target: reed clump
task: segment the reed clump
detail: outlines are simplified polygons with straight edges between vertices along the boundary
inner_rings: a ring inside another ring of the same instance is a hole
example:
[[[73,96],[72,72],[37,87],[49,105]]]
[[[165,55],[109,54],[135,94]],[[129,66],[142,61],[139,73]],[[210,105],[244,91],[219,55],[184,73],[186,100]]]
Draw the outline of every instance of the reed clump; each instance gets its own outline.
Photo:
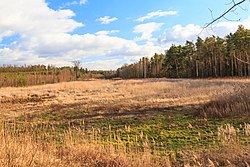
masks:
[[[250,114],[250,88],[246,88],[248,89],[241,90],[238,92],[222,95],[215,97],[215,99],[205,104],[195,112],[195,116],[196,115],[204,117],[219,118],[224,118],[238,116],[246,115]]]
[[[119,166],[123,167],[132,166],[165,166],[169,163],[169,157],[167,154],[164,156],[158,152],[153,152],[149,146],[149,142],[145,139],[141,145],[138,143],[138,148],[134,148],[133,146],[128,144],[128,141],[121,140],[120,134],[112,134],[110,139],[101,138],[99,129],[94,129],[90,132],[83,129],[72,126],[59,135],[58,134],[56,128],[49,124],[39,125],[1,121],[0,126],[0,142],[2,143],[0,146],[0,166],[19,166],[23,167],[28,166],[91,166],[104,166],[115,167]]]
[[[55,126],[49,123],[40,125],[32,123],[11,121],[11,122],[2,121],[0,124],[0,143],[0,166],[58,166],[73,166],[77,167],[80,166],[129,167],[145,167],[149,166],[160,167],[164,166],[168,167],[173,166],[205,166],[208,164],[218,166],[221,164],[226,165],[230,163],[231,165],[246,164],[250,164],[250,159],[247,153],[250,149],[243,149],[238,138],[247,137],[249,134],[249,124],[245,123],[239,130],[232,125],[228,124],[218,127],[217,136],[214,142],[218,142],[218,146],[207,150],[199,149],[187,149],[175,151],[164,148],[159,149],[160,144],[157,140],[151,139],[143,132],[134,136],[130,136],[130,125],[124,127],[127,134],[126,139],[117,131],[113,131],[111,126],[109,126],[109,135],[103,138],[101,129],[86,130],[80,126],[77,127],[73,125],[69,127],[59,134]]]

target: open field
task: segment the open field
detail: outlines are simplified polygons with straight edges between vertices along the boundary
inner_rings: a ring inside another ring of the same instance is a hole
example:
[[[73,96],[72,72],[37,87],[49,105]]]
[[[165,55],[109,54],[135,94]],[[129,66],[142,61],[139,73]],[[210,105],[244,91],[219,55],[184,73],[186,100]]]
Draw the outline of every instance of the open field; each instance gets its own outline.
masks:
[[[18,88],[0,88],[0,111],[2,120],[0,141],[4,143],[0,152],[1,166],[114,166],[207,166],[228,166],[232,165],[243,166],[250,165],[250,79],[215,79],[205,80],[177,79],[146,79],[144,80],[96,80],[55,84]]]
[[[184,80],[178,79],[174,80],[160,79],[149,79],[145,80],[120,80],[116,81],[106,80],[99,80],[79,82],[62,83],[56,84],[18,88],[1,88],[0,95],[1,106],[0,111],[4,116],[14,116],[23,113],[32,113],[36,111],[44,112],[46,110],[71,110],[80,109],[94,111],[101,116],[105,111],[112,112],[119,115],[126,115],[133,114],[133,111],[140,111],[151,109],[162,109],[172,107],[184,107],[186,108],[206,103],[219,96],[226,96],[240,91],[246,89],[250,82],[250,80],[218,80]]]

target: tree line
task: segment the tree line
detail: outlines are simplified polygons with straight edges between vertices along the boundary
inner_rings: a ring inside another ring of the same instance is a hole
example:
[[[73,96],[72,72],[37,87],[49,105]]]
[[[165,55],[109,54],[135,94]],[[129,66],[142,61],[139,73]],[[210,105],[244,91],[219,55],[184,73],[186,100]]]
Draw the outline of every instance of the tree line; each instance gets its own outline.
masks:
[[[65,82],[78,80],[84,78],[88,77],[86,76],[89,71],[87,69],[75,67],[56,67],[52,65],[44,66],[46,65],[28,65],[20,66],[4,65],[0,67],[0,87],[5,87],[9,86],[13,87],[22,86],[36,85],[52,83]]]
[[[137,62],[133,64],[123,66],[117,70],[117,76],[123,78],[148,78],[152,77],[185,78],[196,78],[219,77],[227,77],[231,76],[233,77],[237,76],[239,77],[250,76],[250,30],[246,29],[242,26],[239,26],[237,31],[235,33],[231,33],[224,38],[214,36],[208,37],[204,39],[198,37],[195,43],[191,41],[187,41],[185,45],[173,45],[167,50],[163,53],[160,54],[156,53],[152,58],[148,58],[144,57]]]
[[[116,71],[110,70],[111,71],[103,70],[89,70],[86,68],[81,67],[81,62],[79,61],[73,61],[72,63],[72,67],[68,66],[60,67],[56,67],[52,65],[44,66],[46,65],[25,65],[21,66],[7,65],[0,66],[0,88],[3,87],[17,87],[24,86],[39,85],[46,84],[63,82],[78,81],[92,79],[108,79],[115,78],[116,76]]]

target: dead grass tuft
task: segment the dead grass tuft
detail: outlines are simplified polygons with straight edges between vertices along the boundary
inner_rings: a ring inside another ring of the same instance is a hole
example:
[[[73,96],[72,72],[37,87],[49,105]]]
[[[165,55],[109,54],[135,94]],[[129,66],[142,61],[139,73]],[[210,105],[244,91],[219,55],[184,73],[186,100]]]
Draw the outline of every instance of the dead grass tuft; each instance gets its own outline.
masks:
[[[194,114],[204,117],[223,118],[230,117],[246,115],[250,114],[250,88],[248,88],[232,94],[230,94],[217,96],[215,99],[208,103],[203,105],[201,109]]]

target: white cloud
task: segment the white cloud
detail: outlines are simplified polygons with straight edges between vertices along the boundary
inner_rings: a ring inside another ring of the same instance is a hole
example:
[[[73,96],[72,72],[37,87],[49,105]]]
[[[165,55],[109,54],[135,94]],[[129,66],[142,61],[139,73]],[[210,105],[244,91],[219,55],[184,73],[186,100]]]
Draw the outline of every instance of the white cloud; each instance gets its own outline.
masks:
[[[101,24],[110,24],[110,23],[118,20],[118,18],[114,17],[111,18],[110,16],[103,16],[105,17],[101,17],[96,20],[101,22]]]
[[[66,8],[66,7],[74,5],[85,5],[87,2],[87,0],[82,0],[78,1],[74,0],[75,1],[65,2],[67,3],[62,3],[62,6],[61,4],[60,9]]]
[[[208,30],[210,30],[210,34],[213,33],[219,36],[223,37],[227,35],[231,32],[235,32],[238,28],[238,25],[243,25],[245,28],[250,29],[250,14],[249,17],[246,19],[240,22],[235,21],[233,22],[221,22],[217,24],[211,28]]]
[[[73,2],[69,2],[63,3],[60,7],[61,9],[67,7],[67,6],[78,5],[78,2],[76,1],[71,1]]]
[[[79,4],[82,5],[86,4],[88,0],[80,0]]]
[[[164,24],[165,23],[161,23],[149,22],[151,23],[141,24],[134,27],[134,31],[132,32],[136,33],[140,33],[141,35],[141,37],[136,37],[135,41],[136,39],[136,41],[149,40],[154,40],[153,37],[152,33],[160,29],[160,26],[161,28]]]
[[[165,31],[163,36],[164,36],[166,41],[175,42],[181,42],[190,39],[195,39],[197,36],[202,30],[202,28],[200,26],[192,24],[188,24],[188,25],[183,27],[183,26],[179,24],[174,26],[173,27],[168,29]]]
[[[13,0],[9,0],[7,4],[5,1],[0,1],[0,21],[1,19],[0,25],[1,29],[21,34],[23,37],[32,35],[43,34],[51,34],[64,33],[72,31],[76,28],[84,26],[83,24],[75,21],[70,18],[76,14],[70,10],[53,10],[48,7],[44,0],[18,0],[20,1]]]
[[[151,56],[155,52],[160,52],[161,48],[148,43],[143,45],[138,45],[136,42],[117,37],[109,36],[109,34],[118,32],[117,30],[109,31],[101,31],[94,34],[86,34],[82,35],[74,34],[69,34],[75,29],[84,26],[83,23],[76,22],[72,18],[75,14],[70,10],[54,10],[49,8],[44,0],[22,0],[18,1],[14,0],[9,0],[7,4],[0,0],[0,38],[10,36],[17,34],[19,39],[10,45],[0,49],[0,65],[5,64],[15,64],[19,65],[28,64],[52,64],[58,66],[71,65],[71,61],[75,59],[80,59],[84,61],[84,66],[93,69],[115,69],[124,63],[128,62],[133,59],[144,56]],[[95,61],[100,58],[102,60]]]
[[[217,36],[224,37],[230,33],[236,31],[238,27],[238,25],[242,25],[246,28],[250,29],[250,15],[249,18],[241,22],[228,22],[230,21],[224,22],[218,22],[220,23],[214,25],[210,28],[204,29],[203,31],[202,26],[191,24],[189,24],[185,26],[183,26],[179,24],[172,27],[168,29],[164,32],[162,36],[159,40],[161,44],[165,44],[168,46],[173,43],[176,44],[184,44],[187,40],[191,40],[196,41],[197,37],[199,36],[203,38],[205,38],[213,35]]]
[[[8,48],[0,49],[1,60],[1,64],[53,64],[58,66],[71,65],[71,61],[75,59],[82,59],[84,63],[84,67],[95,69],[106,66],[104,69],[115,69],[120,66],[124,63],[131,63],[130,59],[131,60],[137,60],[143,56],[152,56],[156,52],[162,52],[161,48],[156,46],[151,43],[147,43],[143,45],[139,45],[135,42],[130,40],[126,40],[122,38],[100,35],[87,34],[83,35],[65,35],[58,37],[54,36],[54,38],[49,37],[47,40],[44,35],[43,39],[39,37],[39,40],[33,38],[26,42],[21,44],[14,48]],[[100,66],[100,61],[91,61],[85,62],[84,59],[87,58],[94,58],[96,57],[105,59],[102,66]],[[116,65],[109,63],[111,62],[117,62]],[[99,62],[99,66],[97,63],[95,67],[94,62]],[[107,65],[104,65],[106,61]],[[25,45],[21,47],[20,45]],[[23,48],[26,46],[28,48]]]
[[[99,35],[107,35],[117,33],[121,32],[118,30],[113,30],[109,31],[103,30],[104,31],[99,31],[94,34]]]
[[[179,13],[176,11],[163,11],[159,10],[154,12],[149,13],[145,16],[141,17],[135,20],[141,22],[142,22],[148,19],[152,19],[153,18],[167,16],[172,15],[176,15]]]
[[[88,63],[84,62],[80,64],[84,67],[88,67],[88,69],[103,70],[110,70],[119,69],[117,68],[121,67],[120,61],[122,60],[119,59],[116,59],[112,60],[102,60],[87,62]]]

